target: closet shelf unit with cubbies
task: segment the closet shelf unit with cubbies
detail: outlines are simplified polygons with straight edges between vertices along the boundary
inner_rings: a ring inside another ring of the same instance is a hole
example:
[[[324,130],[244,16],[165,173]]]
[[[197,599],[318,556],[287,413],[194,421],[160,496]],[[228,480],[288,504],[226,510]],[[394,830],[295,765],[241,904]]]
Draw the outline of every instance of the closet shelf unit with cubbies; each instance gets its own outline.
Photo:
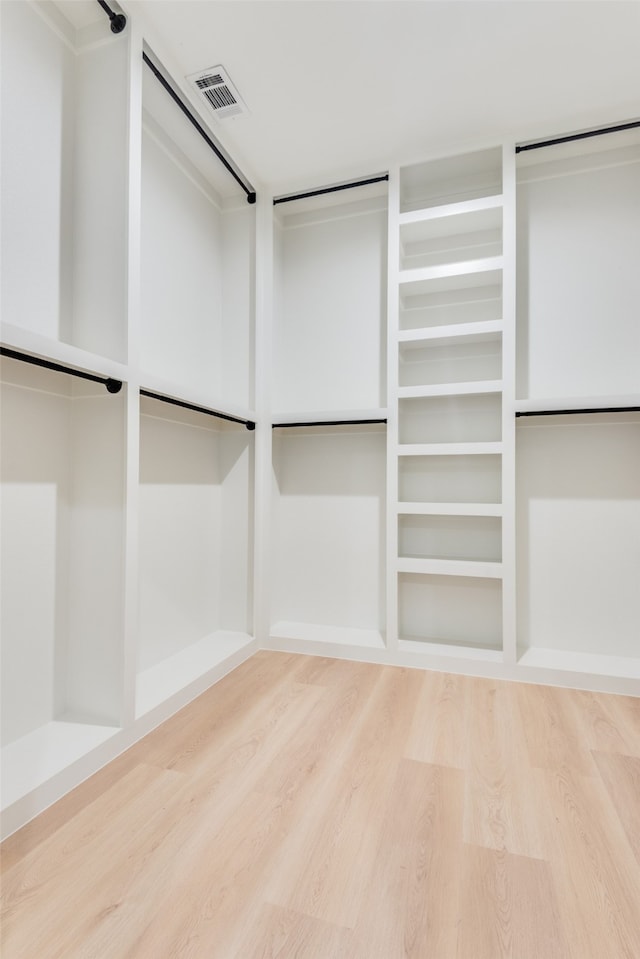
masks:
[[[513,162],[507,151],[496,147],[461,157],[447,157],[398,169],[393,179],[389,256],[390,380],[395,401],[390,437],[389,539],[394,543],[394,555],[390,557],[390,633],[395,634],[399,653],[442,662],[448,658],[497,663],[510,660],[513,611],[504,556],[511,554],[513,529],[508,507],[513,480],[513,429],[508,415],[513,377],[508,347],[514,322],[512,290],[508,269],[512,257]]]
[[[2,55],[2,831],[14,831],[260,648],[275,649],[640,695],[640,272],[640,122],[539,142],[470,143],[468,149],[404,159],[347,183],[332,171],[302,193],[274,196],[240,170],[221,146],[191,91],[135,4],[125,3],[126,28],[115,34],[98,2],[92,23],[85,5],[40,1],[0,4]]]

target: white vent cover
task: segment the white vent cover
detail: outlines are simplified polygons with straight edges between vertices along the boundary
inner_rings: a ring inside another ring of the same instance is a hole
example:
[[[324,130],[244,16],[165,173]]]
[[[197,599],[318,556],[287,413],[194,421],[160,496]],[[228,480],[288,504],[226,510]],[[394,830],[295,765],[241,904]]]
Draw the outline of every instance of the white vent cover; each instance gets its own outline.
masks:
[[[200,97],[213,112],[218,119],[227,119],[248,113],[247,108],[224,68],[220,65],[200,71],[185,78],[191,82]]]

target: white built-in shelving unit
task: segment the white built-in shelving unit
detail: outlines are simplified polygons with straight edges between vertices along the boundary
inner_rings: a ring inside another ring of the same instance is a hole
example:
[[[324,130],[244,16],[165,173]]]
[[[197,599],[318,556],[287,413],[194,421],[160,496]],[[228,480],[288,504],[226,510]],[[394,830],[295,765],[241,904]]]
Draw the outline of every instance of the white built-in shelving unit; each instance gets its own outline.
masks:
[[[310,184],[304,195],[274,197],[258,185],[257,204],[247,203],[248,184],[228,173],[143,60],[143,55],[210,128],[133,4],[125,31],[114,36],[98,3],[92,20],[87,5],[41,1],[0,4],[2,35],[2,831],[11,833],[261,647],[640,695],[640,271],[640,136],[637,128],[517,151],[513,142],[473,145],[452,155],[420,157],[354,183]]]
[[[135,24],[115,36],[98,4],[88,23],[86,7],[47,2],[2,4],[2,346],[2,567],[2,833],[11,832],[215,681],[257,649],[253,619],[255,433],[244,426],[254,422],[255,209],[143,62],[143,51],[161,68]]]
[[[513,471],[513,433],[506,412],[512,380],[510,356],[504,350],[505,330],[513,325],[513,306],[504,268],[510,254],[512,205],[510,198],[513,170],[500,147],[462,156],[436,159],[402,168],[396,172],[389,229],[396,234],[389,253],[390,379],[394,381],[395,409],[390,421],[390,458],[395,462],[388,503],[390,538],[395,544],[389,588],[394,619],[388,629],[396,635],[399,653],[501,662],[510,641],[504,630],[511,620],[511,597],[503,595],[504,553],[511,550],[512,524],[504,506]]]

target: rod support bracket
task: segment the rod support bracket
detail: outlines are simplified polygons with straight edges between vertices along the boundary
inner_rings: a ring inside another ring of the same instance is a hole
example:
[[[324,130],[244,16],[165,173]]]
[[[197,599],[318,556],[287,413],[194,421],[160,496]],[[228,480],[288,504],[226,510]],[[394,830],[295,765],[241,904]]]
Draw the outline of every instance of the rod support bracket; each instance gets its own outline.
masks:
[[[111,22],[110,27],[112,33],[117,34],[121,33],[125,29],[126,23],[126,17],[122,14],[114,14],[110,18]]]
[[[105,381],[105,385],[107,392],[111,394],[115,394],[119,393],[122,387],[122,382],[118,380],[111,378],[107,378]]]
[[[256,203],[256,192],[249,192],[247,195],[247,200],[248,204],[253,205]]]

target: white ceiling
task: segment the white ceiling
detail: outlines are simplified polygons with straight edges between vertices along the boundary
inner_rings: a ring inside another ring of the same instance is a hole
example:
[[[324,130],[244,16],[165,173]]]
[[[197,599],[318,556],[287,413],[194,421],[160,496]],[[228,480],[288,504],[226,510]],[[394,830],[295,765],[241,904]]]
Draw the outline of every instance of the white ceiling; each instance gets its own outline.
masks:
[[[123,6],[143,20],[159,54],[179,79],[212,65],[223,64],[249,108],[250,115],[223,122],[212,119],[211,126],[233,156],[277,193],[387,169],[388,164],[504,137],[522,140],[640,117],[640,2],[560,0],[264,0],[123,0]]]

